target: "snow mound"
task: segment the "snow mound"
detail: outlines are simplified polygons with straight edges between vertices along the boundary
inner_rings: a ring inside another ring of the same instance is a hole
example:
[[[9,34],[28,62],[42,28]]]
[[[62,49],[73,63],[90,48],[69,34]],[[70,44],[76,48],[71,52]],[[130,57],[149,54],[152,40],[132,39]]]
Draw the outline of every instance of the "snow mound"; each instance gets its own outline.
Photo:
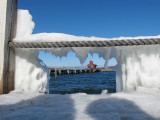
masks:
[[[101,93],[101,95],[104,95],[108,93],[108,90],[103,90]]]

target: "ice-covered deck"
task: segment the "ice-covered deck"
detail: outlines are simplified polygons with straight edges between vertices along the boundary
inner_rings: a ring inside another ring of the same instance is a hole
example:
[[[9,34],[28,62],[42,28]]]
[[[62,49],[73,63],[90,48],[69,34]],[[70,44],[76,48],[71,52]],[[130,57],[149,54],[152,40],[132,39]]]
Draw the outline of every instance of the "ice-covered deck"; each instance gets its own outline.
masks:
[[[109,95],[105,94],[97,95],[88,95],[83,93],[66,95],[56,95],[50,94],[46,95],[42,94],[20,93],[12,93],[5,95],[0,96],[0,120],[8,120],[12,119],[17,120],[25,119],[23,120],[36,120],[34,119],[43,120],[160,120],[160,96],[158,91],[153,93],[144,93],[140,92],[132,93],[118,93]],[[150,92],[153,90],[146,90],[146,92]]]

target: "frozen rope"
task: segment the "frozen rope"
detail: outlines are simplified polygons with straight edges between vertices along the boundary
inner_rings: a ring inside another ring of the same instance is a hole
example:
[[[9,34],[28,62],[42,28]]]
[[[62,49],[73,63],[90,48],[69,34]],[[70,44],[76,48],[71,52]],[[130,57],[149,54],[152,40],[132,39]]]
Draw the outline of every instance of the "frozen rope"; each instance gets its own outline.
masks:
[[[52,48],[69,47],[104,47],[121,46],[130,46],[147,45],[151,45],[160,44],[160,38],[150,38],[148,39],[135,39],[119,40],[114,40],[98,41],[69,41],[53,42],[9,42],[9,47],[18,48]]]

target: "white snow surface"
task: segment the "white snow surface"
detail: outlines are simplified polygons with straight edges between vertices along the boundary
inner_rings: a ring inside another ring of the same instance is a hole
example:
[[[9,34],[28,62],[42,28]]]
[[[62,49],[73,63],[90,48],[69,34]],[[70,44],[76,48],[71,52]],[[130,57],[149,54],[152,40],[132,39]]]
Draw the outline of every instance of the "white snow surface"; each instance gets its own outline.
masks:
[[[89,53],[98,53],[99,57],[103,57],[106,61],[105,67],[107,68],[108,60],[113,57],[116,58],[118,64],[116,70],[116,78],[117,92],[123,91],[127,92],[131,92],[136,91],[138,87],[153,88],[159,90],[160,88],[160,49],[160,45],[152,45],[148,46],[143,46],[121,47],[116,47],[88,48],[66,48],[46,49],[15,49],[16,56],[15,85],[15,89],[18,90],[34,92],[43,92],[48,91],[48,82],[49,76],[47,68],[43,62],[38,59],[38,54],[40,50],[42,50],[46,52],[50,52],[55,55],[60,57],[67,56],[68,52],[73,51],[75,52],[77,57],[81,61],[79,62],[83,64]],[[29,14],[28,10],[18,10],[18,17],[17,32],[16,37],[13,41],[19,41],[26,42],[24,41],[37,42],[37,41],[41,42],[48,41],[46,42],[59,41],[63,41],[93,40],[108,40],[107,38],[89,37],[84,37],[69,35],[61,33],[48,33],[32,34],[33,29],[35,24],[32,20],[32,16]],[[150,36],[146,37],[142,36],[143,37],[134,37],[134,39],[145,38],[160,38],[160,36]],[[123,39],[132,39],[133,37],[122,37],[118,38],[115,38],[120,40]]]
[[[153,91],[151,95],[147,90],[146,93],[141,92],[125,93],[106,94],[100,95],[88,95],[83,93],[63,95],[49,94],[42,94],[34,93],[36,94],[26,93],[21,93],[15,91],[10,93],[6,95],[0,95],[0,120],[57,120],[160,120],[160,92],[155,92],[150,89],[149,92]]]

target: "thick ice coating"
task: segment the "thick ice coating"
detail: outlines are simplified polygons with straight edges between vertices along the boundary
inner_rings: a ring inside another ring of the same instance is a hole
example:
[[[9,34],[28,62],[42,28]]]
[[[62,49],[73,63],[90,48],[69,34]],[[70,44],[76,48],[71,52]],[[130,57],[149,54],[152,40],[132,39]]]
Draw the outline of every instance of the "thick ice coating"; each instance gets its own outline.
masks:
[[[108,60],[113,57],[115,57],[118,63],[116,77],[117,91],[124,91],[128,92],[135,91],[139,86],[144,87],[151,88],[160,89],[160,50],[160,45],[153,45],[149,46],[118,47],[108,48],[66,48],[48,49],[44,49],[44,51],[49,52],[57,56],[66,56],[69,51],[75,51],[76,55],[79,59],[82,64],[87,57],[87,53],[98,53],[99,57],[103,57],[106,61],[105,67],[107,68]],[[16,64],[15,87],[16,90],[20,90],[34,92],[43,92],[48,91],[48,82],[49,76],[47,68],[42,61],[38,60],[38,54],[40,49],[16,49]],[[61,33],[49,33],[31,34],[34,27],[34,22],[32,21],[32,17],[27,10],[18,10],[18,17],[17,32],[16,37],[13,41],[32,42],[40,42],[45,41],[49,42],[56,41],[67,41],[90,40],[109,40],[106,38],[90,37],[86,37],[69,35]],[[125,39],[131,39],[132,37],[122,37],[118,38],[115,38],[120,40]],[[150,36],[146,38],[159,38],[160,36]],[[142,37],[135,37],[134,39],[144,38],[146,37],[140,36]]]
[[[117,91],[123,91],[130,92],[135,91],[140,85],[140,87],[144,87],[151,88],[160,89],[160,66],[159,68],[160,62],[160,45],[153,45],[149,46],[145,46],[129,47],[122,47],[112,48],[112,51],[111,56],[115,57],[116,58],[118,63],[117,67],[116,80],[117,87]]]
[[[43,61],[39,60],[38,57],[39,50],[17,49],[15,50],[16,56],[16,65],[15,82],[15,88],[16,90],[20,90],[26,92],[48,92],[48,80],[49,78],[48,71],[47,67],[43,64]]]

